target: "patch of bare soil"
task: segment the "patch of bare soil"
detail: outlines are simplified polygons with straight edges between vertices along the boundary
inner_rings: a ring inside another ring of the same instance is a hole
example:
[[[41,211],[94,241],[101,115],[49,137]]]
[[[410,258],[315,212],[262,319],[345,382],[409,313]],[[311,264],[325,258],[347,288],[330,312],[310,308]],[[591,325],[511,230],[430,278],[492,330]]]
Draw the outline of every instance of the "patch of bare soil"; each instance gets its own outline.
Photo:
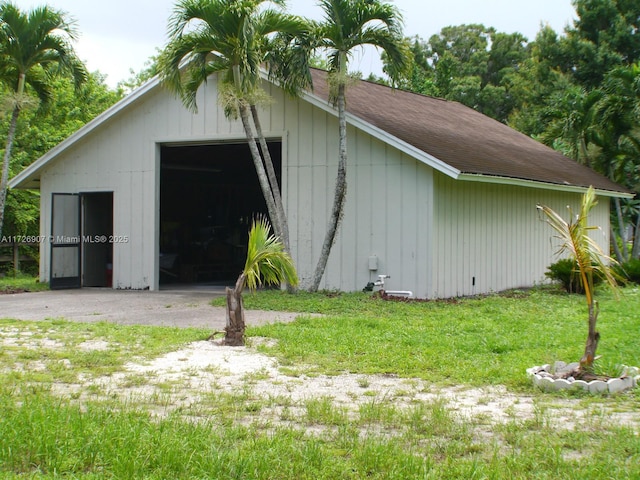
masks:
[[[58,386],[59,393],[84,395],[88,387],[97,388],[110,396],[116,395],[129,399],[162,398],[161,407],[155,409],[155,414],[164,415],[176,409],[196,408],[209,395],[242,395],[245,399],[265,403],[259,411],[260,420],[277,424],[283,422],[283,405],[288,410],[287,418],[304,415],[305,404],[313,399],[328,400],[335,407],[354,415],[364,405],[385,405],[400,409],[408,409],[422,402],[443,402],[457,418],[468,419],[479,426],[479,434],[487,433],[493,426],[511,421],[526,421],[540,418],[542,408],[533,396],[511,393],[503,386],[490,386],[482,388],[436,386],[422,380],[401,378],[390,375],[368,375],[347,373],[335,376],[298,374],[294,376],[282,372],[276,360],[256,351],[254,347],[226,347],[210,341],[199,341],[146,363],[127,363],[125,372],[87,381],[84,385]],[[546,422],[560,428],[571,428],[594,413],[579,406],[580,399],[556,399]],[[607,422],[640,428],[640,412],[623,412],[600,407],[597,414],[607,418]],[[269,340],[251,339],[253,343]],[[101,343],[96,348],[106,348]]]
[[[241,421],[260,421],[275,425],[299,421],[304,418],[307,404],[311,401],[329,402],[332,407],[355,417],[361,408],[374,406],[391,407],[399,410],[412,408],[421,403],[441,402],[455,417],[474,425],[478,435],[489,435],[494,426],[511,421],[539,421],[561,428],[570,428],[596,416],[611,422],[640,429],[640,411],[619,411],[615,402],[598,404],[597,409],[582,406],[579,398],[551,398],[540,403],[540,397],[513,393],[500,386],[490,386],[482,388],[437,386],[423,380],[401,378],[391,375],[367,375],[346,373],[332,376],[307,374],[304,367],[282,369],[275,359],[256,351],[256,345],[274,340],[251,338],[252,347],[227,347],[211,341],[200,341],[146,362],[132,361],[125,365],[124,371],[98,378],[86,377],[75,384],[59,383],[52,386],[55,393],[77,399],[117,399],[145,406],[159,416],[178,410],[191,417],[211,414],[213,404],[227,405],[239,402],[259,405],[253,418],[250,408],[235,416]],[[34,338],[27,332],[10,329],[0,332],[0,346],[18,346],[30,349],[49,348],[64,348],[63,344],[53,340]],[[83,350],[105,351],[112,346],[102,340],[88,340],[78,346]],[[43,369],[47,366],[40,361],[15,367],[19,369]],[[68,360],[61,363],[68,368],[72,368]]]

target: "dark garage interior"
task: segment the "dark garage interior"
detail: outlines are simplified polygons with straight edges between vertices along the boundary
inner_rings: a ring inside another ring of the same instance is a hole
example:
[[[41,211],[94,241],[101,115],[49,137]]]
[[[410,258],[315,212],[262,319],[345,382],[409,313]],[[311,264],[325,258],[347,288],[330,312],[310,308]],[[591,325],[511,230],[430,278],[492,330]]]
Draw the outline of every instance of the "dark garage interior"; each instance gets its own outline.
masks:
[[[248,233],[252,219],[258,214],[266,214],[267,210],[257,177],[249,148],[246,143],[218,143],[220,144],[161,146],[160,211],[160,283],[165,285],[172,283],[228,283],[235,280],[244,265]],[[279,183],[281,178],[281,142],[268,142]]]

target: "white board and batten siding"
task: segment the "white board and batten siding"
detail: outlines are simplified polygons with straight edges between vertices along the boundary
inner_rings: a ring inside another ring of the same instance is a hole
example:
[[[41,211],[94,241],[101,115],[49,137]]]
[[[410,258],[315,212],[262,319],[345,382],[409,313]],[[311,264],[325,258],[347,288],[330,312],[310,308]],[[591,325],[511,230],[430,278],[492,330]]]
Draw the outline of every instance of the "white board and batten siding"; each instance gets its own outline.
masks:
[[[435,182],[434,209],[434,240],[433,297],[450,297],[489,293],[503,290],[530,286],[548,281],[544,274],[548,265],[558,260],[558,242],[551,227],[546,223],[543,215],[537,211],[536,204],[545,204],[569,220],[568,206],[578,212],[581,199],[580,194],[543,189],[485,183],[456,181],[437,173]],[[603,230],[594,231],[593,236],[605,252],[609,252],[609,198],[602,197],[590,216],[590,224],[603,226]]]
[[[405,289],[428,283],[427,267],[430,262],[430,238],[432,169],[368,134],[348,126],[347,198],[344,215],[321,285],[321,289],[351,291],[360,290],[380,274],[390,275],[387,285],[387,289]],[[294,127],[289,131],[287,177],[287,200],[292,238],[292,250],[303,284],[312,274],[319,256],[333,202],[333,194],[337,169],[338,135],[337,118],[324,113],[322,118],[314,115],[313,128]],[[315,131],[324,132],[326,128],[326,144],[310,147]],[[369,257],[378,257],[378,270],[369,270]]]

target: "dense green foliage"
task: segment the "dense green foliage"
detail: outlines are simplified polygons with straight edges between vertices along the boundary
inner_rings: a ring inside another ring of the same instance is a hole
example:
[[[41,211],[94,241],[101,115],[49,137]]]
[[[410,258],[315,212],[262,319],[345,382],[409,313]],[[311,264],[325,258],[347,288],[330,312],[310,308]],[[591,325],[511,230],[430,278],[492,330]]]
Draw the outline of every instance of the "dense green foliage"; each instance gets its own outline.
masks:
[[[516,101],[510,90],[510,76],[514,74],[527,57],[526,38],[518,33],[509,34],[498,32],[493,28],[488,28],[483,25],[474,24],[446,27],[438,34],[431,36],[427,43],[418,36],[409,40],[414,61],[409,75],[398,83],[400,87],[424,94],[460,102],[496,119],[505,122],[515,107]]]
[[[567,259],[562,259],[548,266],[548,271],[544,273],[546,277],[554,281],[558,281],[567,292],[572,293],[584,293],[584,289],[581,283],[581,278],[576,274],[577,270],[577,265],[574,259],[566,258]]]
[[[636,284],[640,284],[640,259],[630,259],[630,260],[620,265],[617,269],[620,276]]]

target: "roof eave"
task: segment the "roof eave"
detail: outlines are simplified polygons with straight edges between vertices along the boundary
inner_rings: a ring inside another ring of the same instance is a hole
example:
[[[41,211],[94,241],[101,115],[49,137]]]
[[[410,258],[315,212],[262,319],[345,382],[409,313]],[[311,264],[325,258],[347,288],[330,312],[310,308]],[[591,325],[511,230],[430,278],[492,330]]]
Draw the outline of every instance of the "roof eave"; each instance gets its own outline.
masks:
[[[39,177],[42,169],[52,160],[70,147],[116,115],[150,91],[157,87],[160,82],[159,77],[155,76],[121,100],[86,124],[70,136],[54,147],[9,181],[8,185],[10,188],[25,189],[38,189]]]
[[[425,152],[389,133],[354,115],[347,112],[346,115],[347,123],[377,138],[383,142],[420,161],[440,172],[456,180],[462,172],[436,157]],[[337,110],[333,107],[325,100],[309,92],[304,92],[300,97],[313,105],[337,117]]]
[[[589,188],[573,185],[566,185],[515,178],[477,174],[463,173],[457,177],[458,180],[508,185],[559,191],[575,193],[585,193]],[[626,192],[614,191],[595,188],[597,195],[606,197],[617,198],[625,198],[630,199],[634,198],[635,194]]]

